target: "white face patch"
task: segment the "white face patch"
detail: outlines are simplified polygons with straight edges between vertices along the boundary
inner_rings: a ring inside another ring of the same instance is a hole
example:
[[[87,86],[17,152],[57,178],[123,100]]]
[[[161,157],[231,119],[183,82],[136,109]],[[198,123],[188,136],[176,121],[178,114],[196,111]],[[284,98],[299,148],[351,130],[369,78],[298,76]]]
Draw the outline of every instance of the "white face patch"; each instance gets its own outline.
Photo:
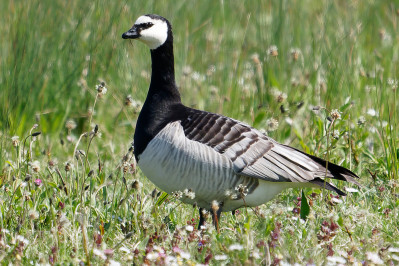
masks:
[[[167,39],[168,31],[168,26],[166,22],[162,20],[157,19],[153,19],[147,16],[141,16],[136,20],[135,25],[138,25],[146,23],[151,23],[154,25],[146,29],[142,29],[140,32],[140,37],[137,39],[143,42],[147,45],[148,45],[150,49],[155,49],[162,45],[166,40]]]

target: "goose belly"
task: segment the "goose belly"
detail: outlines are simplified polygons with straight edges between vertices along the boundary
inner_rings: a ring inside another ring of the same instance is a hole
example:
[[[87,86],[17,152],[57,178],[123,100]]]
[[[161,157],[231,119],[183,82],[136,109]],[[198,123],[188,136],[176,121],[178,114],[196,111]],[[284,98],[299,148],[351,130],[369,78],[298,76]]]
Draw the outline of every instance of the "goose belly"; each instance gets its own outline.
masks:
[[[138,164],[143,173],[158,187],[168,193],[190,189],[195,193],[195,198],[191,199],[183,195],[181,199],[183,202],[192,204],[197,203],[198,206],[209,209],[211,201],[215,200],[222,202],[225,196],[226,192],[241,183],[241,177],[235,174],[231,161],[226,157],[218,153],[209,147],[196,141],[192,141],[185,137],[180,124],[173,127],[171,123],[150,141],[143,153],[139,156],[139,160]]]

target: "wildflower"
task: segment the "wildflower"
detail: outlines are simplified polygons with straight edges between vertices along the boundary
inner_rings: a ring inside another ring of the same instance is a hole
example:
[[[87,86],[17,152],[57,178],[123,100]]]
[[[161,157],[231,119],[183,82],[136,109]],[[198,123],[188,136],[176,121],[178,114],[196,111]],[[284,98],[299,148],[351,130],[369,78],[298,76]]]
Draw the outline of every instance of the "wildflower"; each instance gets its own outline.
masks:
[[[183,195],[184,194],[180,191],[174,191],[176,192],[172,192],[172,196],[173,196],[177,199],[181,199]]]
[[[159,256],[160,255],[156,252],[151,252],[147,254],[146,257],[149,261],[155,261]]]
[[[106,249],[102,252],[104,252],[104,254],[107,258],[111,258],[114,254],[114,251],[111,249]]]
[[[236,193],[235,193],[231,190],[226,190],[225,194],[226,198],[228,198],[232,200],[236,200],[238,197]]]
[[[73,164],[72,164],[68,162],[66,162],[65,165],[65,171],[68,172],[73,168]]]
[[[142,187],[142,183],[140,181],[136,180],[134,180],[134,182],[132,184],[132,189],[134,189],[138,190]]]
[[[283,92],[282,92],[276,96],[276,101],[279,103],[281,103],[285,101],[287,97],[287,94]]]
[[[107,258],[104,253],[100,250],[96,248],[93,248],[93,254],[98,257],[104,260],[108,259]]]
[[[224,254],[222,255],[215,255],[214,259],[218,261],[228,260],[226,259],[228,259],[228,256]]]
[[[186,197],[190,199],[194,199],[195,197],[195,192],[194,192],[190,189],[185,189],[183,192]]]
[[[291,48],[290,53],[292,57],[293,62],[294,61],[297,61],[298,60],[300,55],[301,55],[301,50],[298,48]]]
[[[42,180],[40,179],[35,179],[34,184],[39,187],[42,185]]]
[[[360,116],[358,119],[357,123],[360,127],[360,125],[364,125],[366,121],[365,117],[364,116]]]
[[[184,66],[182,70],[183,74],[183,75],[187,76],[191,74],[192,73],[192,69],[191,66]]]
[[[243,197],[247,196],[248,192],[248,190],[247,186],[243,185],[244,184],[240,184],[234,189],[239,193],[241,193],[239,194]]]
[[[105,82],[101,82],[100,84],[96,85],[96,89],[99,97],[101,97],[106,94],[107,90],[107,88],[105,86]]]
[[[19,141],[19,136],[14,136],[10,139],[12,140],[12,145],[15,147],[19,146],[20,140]]]
[[[186,231],[191,232],[195,229],[194,228],[192,225],[188,225],[185,227]]]
[[[374,252],[366,252],[367,259],[373,263],[374,264],[384,264],[384,262],[380,257],[378,253]]]
[[[36,160],[37,161],[33,161],[31,164],[32,170],[37,173],[40,171],[40,162]]]
[[[333,130],[335,131],[331,132],[331,136],[335,139],[339,139],[340,132],[338,131],[340,130]]]
[[[49,160],[48,162],[48,166],[51,170],[52,169],[56,167],[58,163],[56,159],[52,160]]]
[[[387,82],[389,86],[390,85],[392,88],[393,89],[397,89],[398,87],[398,80],[396,79],[388,78]]]
[[[243,249],[243,246],[237,243],[235,244],[233,244],[229,246],[229,249],[230,251],[241,250]]]
[[[132,106],[134,101],[131,95],[127,95],[129,96],[126,96],[125,101],[125,106],[129,107]]]
[[[16,240],[20,241],[18,242],[22,242],[25,244],[23,245],[28,245],[29,244],[29,240],[24,237],[20,235],[17,235],[16,238]]]
[[[211,207],[214,212],[217,212],[219,209],[219,205],[218,201],[214,200],[211,202]]]
[[[278,55],[278,50],[277,46],[273,45],[269,47],[267,51],[268,54],[274,57],[277,57]]]
[[[377,116],[378,114],[376,110],[371,108],[370,107],[367,111],[367,114],[371,116]]]
[[[30,210],[28,214],[28,215],[31,220],[35,220],[39,218],[39,213],[35,210]]]
[[[188,260],[189,260],[191,256],[188,252],[182,252],[184,251],[180,252],[181,259],[182,258]]]
[[[333,120],[337,120],[341,119],[341,112],[337,109],[333,109],[332,111],[331,109],[330,115]]]
[[[271,118],[267,120],[266,123],[269,131],[275,131],[278,127],[279,124],[277,120],[273,118]]]
[[[76,128],[77,126],[76,122],[73,120],[68,120],[65,125],[65,126],[68,130],[72,130]]]

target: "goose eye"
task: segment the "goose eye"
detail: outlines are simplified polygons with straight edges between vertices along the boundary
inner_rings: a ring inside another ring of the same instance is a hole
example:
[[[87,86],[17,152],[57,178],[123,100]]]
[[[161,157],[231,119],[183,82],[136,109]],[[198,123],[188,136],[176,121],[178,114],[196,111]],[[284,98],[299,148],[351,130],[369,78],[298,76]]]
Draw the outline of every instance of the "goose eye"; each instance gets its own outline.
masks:
[[[151,22],[147,22],[149,23],[144,23],[140,25],[142,29],[146,29],[151,27],[152,25],[153,27],[153,23]]]

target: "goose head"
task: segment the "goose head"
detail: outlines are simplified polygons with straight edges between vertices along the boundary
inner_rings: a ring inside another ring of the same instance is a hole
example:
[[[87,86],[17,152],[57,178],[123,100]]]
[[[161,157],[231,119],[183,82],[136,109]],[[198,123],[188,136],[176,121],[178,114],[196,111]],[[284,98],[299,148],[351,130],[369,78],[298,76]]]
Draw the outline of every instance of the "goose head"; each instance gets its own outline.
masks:
[[[136,39],[143,42],[152,50],[156,49],[161,46],[166,42],[168,38],[172,39],[171,27],[170,23],[164,18],[158,15],[151,14],[147,14],[139,17],[134,24],[131,29],[124,33],[123,32],[122,39]]]

